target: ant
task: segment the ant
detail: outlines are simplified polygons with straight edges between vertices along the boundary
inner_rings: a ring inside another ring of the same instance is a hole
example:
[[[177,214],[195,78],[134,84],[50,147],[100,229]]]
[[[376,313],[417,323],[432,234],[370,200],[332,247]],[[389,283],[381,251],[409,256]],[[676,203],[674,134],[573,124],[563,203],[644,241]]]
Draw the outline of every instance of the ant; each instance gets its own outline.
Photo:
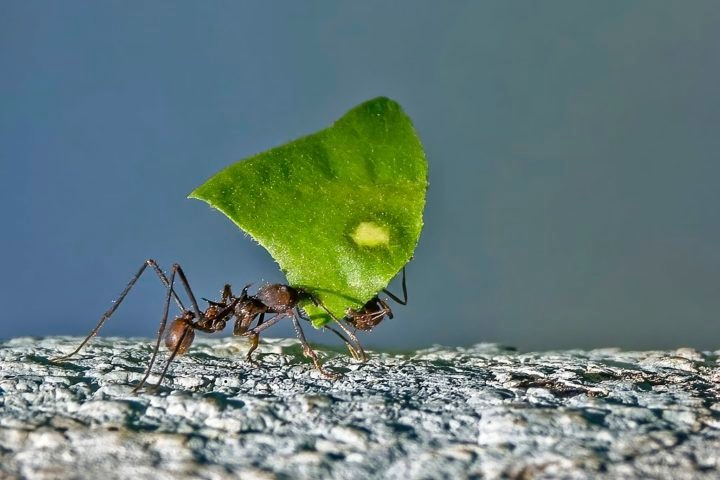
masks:
[[[346,311],[346,314],[343,320],[355,327],[356,330],[369,331],[379,324],[385,317],[392,319],[393,315],[392,310],[386,300],[381,299],[378,295],[376,295],[366,303],[361,309],[357,310],[350,308]],[[407,305],[407,295],[405,267],[402,267],[402,280],[403,300],[386,289],[381,290],[396,302],[402,305]]]
[[[233,335],[250,337],[251,345],[245,359],[257,366],[251,355],[258,346],[260,332],[286,317],[290,317],[297,335],[302,345],[304,355],[311,359],[315,367],[322,375],[331,379],[337,379],[340,375],[323,370],[316,353],[308,343],[298,319],[310,320],[301,312],[300,304],[308,301],[323,308],[334,320],[335,318],[316,296],[304,289],[281,284],[270,284],[262,286],[255,295],[247,295],[250,285],[246,285],[239,296],[234,295],[229,284],[224,285],[219,303],[202,298],[210,305],[202,312],[180,264],[174,264],[169,279],[154,260],[148,259],[143,264],[110,307],[101,317],[97,324],[73,352],[50,360],[57,363],[66,360],[78,353],[114,313],[149,265],[153,269],[166,290],[163,314],[159,327],[157,339],[146,373],[133,392],[138,392],[146,383],[156,359],[162,339],[165,332],[165,345],[171,353],[154,388],[159,386],[166,375],[170,364],[176,356],[184,354],[188,350],[195,338],[195,330],[212,333],[224,330],[228,321],[234,318]],[[325,326],[342,339],[356,359],[365,359],[365,354],[355,335],[339,322],[341,329],[352,339],[352,343],[340,332],[329,326]],[[176,276],[180,281],[191,304],[191,309],[186,308],[175,290]],[[175,301],[181,312],[166,329],[171,299]],[[265,314],[275,315],[265,323]]]

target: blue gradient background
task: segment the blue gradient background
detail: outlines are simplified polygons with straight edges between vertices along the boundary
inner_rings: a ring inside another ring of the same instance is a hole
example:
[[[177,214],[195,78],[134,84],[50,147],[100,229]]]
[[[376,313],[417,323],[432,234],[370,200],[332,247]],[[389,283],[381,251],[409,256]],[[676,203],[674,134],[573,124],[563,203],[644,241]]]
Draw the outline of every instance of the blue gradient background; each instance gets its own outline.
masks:
[[[720,336],[720,2],[708,1],[413,2],[55,2],[5,1],[0,4],[0,221],[2,336],[86,334],[145,258],[154,257],[167,268],[175,260],[184,266],[198,295],[214,297],[223,284],[284,280],[270,256],[204,203],[184,198],[192,189],[231,162],[327,126],[354,105],[380,94],[399,100],[413,120],[426,149],[431,168],[425,228],[408,274],[410,304],[363,339],[368,346],[406,349],[438,343],[462,346],[486,340],[528,349],[616,346],[627,348],[717,347]],[[144,278],[103,334],[152,336],[156,331],[164,294],[156,279]],[[272,330],[270,336],[293,336],[287,321]],[[316,332],[312,340],[334,342],[335,338]]]

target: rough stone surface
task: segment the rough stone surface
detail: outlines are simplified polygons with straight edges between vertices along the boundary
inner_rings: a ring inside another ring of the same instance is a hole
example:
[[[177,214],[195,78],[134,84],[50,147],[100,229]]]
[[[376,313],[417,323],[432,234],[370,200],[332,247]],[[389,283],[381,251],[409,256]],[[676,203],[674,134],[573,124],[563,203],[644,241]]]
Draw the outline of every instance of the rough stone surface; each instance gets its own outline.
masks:
[[[626,352],[611,350],[519,353],[486,343],[469,348],[435,348],[404,354],[373,354],[366,364],[355,363],[343,352],[320,349],[329,368],[345,373],[339,381],[325,380],[308,364],[295,340],[272,341],[261,344],[261,369],[241,360],[248,345],[237,339],[197,340],[190,353],[173,364],[168,379],[156,393],[131,394],[132,385],[140,379],[152,348],[149,340],[95,338],[79,356],[59,365],[48,359],[71,350],[80,342],[74,338],[19,338],[0,343],[0,478],[208,478],[522,478],[718,478],[720,463],[720,371],[716,354],[687,349],[665,352]]]

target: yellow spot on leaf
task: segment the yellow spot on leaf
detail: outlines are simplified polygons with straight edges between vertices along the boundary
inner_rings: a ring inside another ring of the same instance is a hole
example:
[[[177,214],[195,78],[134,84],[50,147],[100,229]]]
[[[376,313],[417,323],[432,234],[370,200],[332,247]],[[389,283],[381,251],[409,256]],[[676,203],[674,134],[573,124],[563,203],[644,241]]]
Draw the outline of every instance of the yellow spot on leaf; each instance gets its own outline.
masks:
[[[360,222],[355,230],[351,235],[351,237],[356,244],[362,247],[372,247],[385,246],[389,245],[389,233],[387,228],[372,222]]]

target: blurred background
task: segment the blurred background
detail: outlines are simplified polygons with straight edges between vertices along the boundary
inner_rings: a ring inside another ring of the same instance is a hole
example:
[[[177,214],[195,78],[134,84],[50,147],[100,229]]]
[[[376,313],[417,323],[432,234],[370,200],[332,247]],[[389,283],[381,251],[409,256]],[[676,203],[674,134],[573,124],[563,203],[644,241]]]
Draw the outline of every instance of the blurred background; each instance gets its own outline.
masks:
[[[165,266],[181,262],[198,296],[215,297],[223,285],[284,281],[271,257],[223,216],[200,201],[185,199],[190,191],[230,163],[327,126],[358,103],[382,94],[398,100],[413,120],[429,157],[430,177],[424,228],[414,260],[408,267],[409,304],[361,340],[370,347],[389,349],[496,342],[526,350],[615,346],[634,349],[692,347],[717,350],[720,339],[720,3],[713,1],[424,2],[416,0],[401,2],[100,2],[4,1],[0,7],[0,266],[1,337],[87,334],[146,257]],[[156,278],[143,278],[102,334],[151,337],[156,333],[164,294]],[[294,336],[289,322],[281,322],[268,336]],[[334,343],[334,336],[315,332],[312,341]]]

